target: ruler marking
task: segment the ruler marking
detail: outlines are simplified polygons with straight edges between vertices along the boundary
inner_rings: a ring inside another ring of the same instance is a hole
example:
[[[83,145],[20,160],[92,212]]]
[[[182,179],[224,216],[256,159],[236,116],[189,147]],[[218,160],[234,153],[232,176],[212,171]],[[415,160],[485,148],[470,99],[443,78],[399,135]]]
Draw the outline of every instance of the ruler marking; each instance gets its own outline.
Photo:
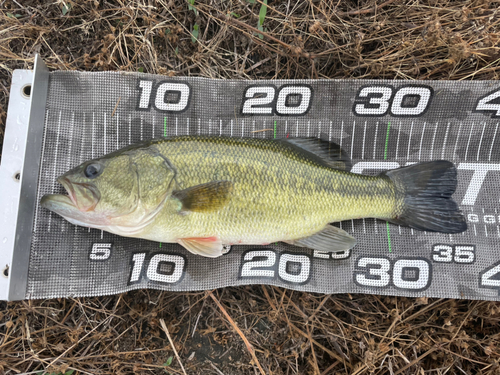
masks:
[[[387,236],[388,241],[388,245],[389,253],[392,253],[391,239],[390,234],[390,229],[389,222],[386,222]]]
[[[472,124],[468,140],[464,159],[466,162],[468,153],[471,137],[473,132],[474,124],[473,122]]]
[[[209,135],[211,135],[211,130],[212,124],[211,123],[211,119],[209,119]]]
[[[400,136],[402,125],[401,121],[400,120],[400,125],[398,131],[397,141],[396,146],[396,153],[395,158],[397,161],[398,157],[398,152],[400,140]]]
[[[92,159],[94,159],[94,148],[95,130],[95,114],[93,111],[92,116],[92,136],[91,147],[91,151]]]
[[[66,169],[69,170],[70,166],[70,160],[72,153],[73,136],[74,132],[74,124],[75,114],[76,113],[72,112],[72,118],[70,128],[69,147],[69,149],[67,155],[67,165]],[[66,220],[63,220],[61,224],[61,230],[63,233],[65,226]]]
[[[378,234],[378,230],[377,219],[374,219],[374,223],[375,233]]]
[[[72,112],[72,117],[70,130],[69,149],[67,160],[67,168],[69,171],[70,163],[70,159],[72,152],[72,148],[74,129],[75,114],[76,113]]]
[[[129,135],[128,133],[129,137],[129,142],[127,143],[131,144],[131,114],[129,114]]]
[[[80,150],[79,161],[80,159],[80,165],[83,161],[83,149],[85,148],[81,147]],[[83,124],[85,125],[86,118],[85,117],[85,113],[83,113]],[[86,138],[82,139],[82,146],[84,143],[84,139]],[[84,136],[84,138],[86,134],[85,132]]]
[[[423,142],[424,135],[426,126],[426,122],[424,122],[424,125],[421,138],[419,152],[418,160],[420,161],[421,159],[421,154]]]
[[[233,121],[231,118],[230,127],[230,135],[232,138],[233,134]]]
[[[198,133],[200,136],[201,132],[201,120],[202,119],[198,118]]]
[[[344,121],[342,121],[341,126],[340,144],[340,148],[342,148],[343,137],[343,133]]]
[[[107,140],[106,142],[107,130],[107,119],[105,111],[104,113],[104,135],[103,139],[104,149],[104,154],[108,153],[107,152],[107,148],[106,146]]]
[[[384,160],[388,159],[387,158],[387,154],[389,139],[390,130],[391,122],[388,122],[388,124],[387,128],[385,144],[384,149]]]
[[[286,119],[285,124],[285,136],[287,136],[288,121]]]
[[[119,149],[119,114],[116,114],[117,118],[116,116],[116,149]],[[153,121],[153,139],[154,137],[154,119]]]
[[[242,126],[241,137],[244,137],[244,120],[242,120]]]
[[[363,137],[362,148],[362,159],[361,157],[362,161],[364,159],[365,151],[365,142],[366,134],[367,122],[365,121]]]
[[[140,139],[142,142],[143,138],[143,125],[144,121],[142,116],[141,115],[140,135]]]
[[[355,128],[356,124],[354,120],[353,127],[352,135],[351,146],[351,161],[353,157],[354,140],[355,134]]]
[[[296,137],[298,137],[299,133],[299,123],[297,119],[296,124]]]
[[[321,138],[321,121],[319,121],[318,126],[318,138]]]
[[[499,127],[499,123],[497,123],[496,126],[493,138],[490,149],[489,154],[488,162],[489,161],[491,161],[491,157],[494,144],[497,133],[498,127]]]
[[[373,157],[374,161],[376,157],[376,149],[377,141],[378,129],[379,123],[377,120],[376,126],[374,140],[374,144]]]
[[[55,148],[54,160],[53,177],[53,181],[56,181],[57,167],[58,148],[60,136],[61,119],[62,117],[62,111],[59,112],[58,128],[56,141]],[[48,232],[50,232],[51,227],[51,223],[52,213],[51,211],[49,215]],[[55,191],[54,187],[53,185],[52,192],[54,192]]]
[[[79,158],[80,164],[83,162],[83,147],[81,147]],[[83,124],[85,125],[86,118],[85,117],[85,113],[83,113]],[[77,232],[77,228],[79,227],[75,225],[75,235]],[[84,138],[82,141],[82,146],[84,143]],[[84,137],[86,135],[86,131],[85,133]]]
[[[479,159],[480,151],[483,140],[485,130],[486,126],[486,122],[484,122],[483,128],[479,144],[477,153],[477,157],[476,160],[479,161]]]
[[[354,223],[353,219],[351,219],[352,229],[353,234],[355,231],[354,227]]]
[[[190,120],[189,118],[186,119],[187,121],[186,127],[187,131],[187,135],[189,135],[190,127],[189,128]]]
[[[222,119],[220,119],[219,126],[219,136],[223,135],[222,134]]]
[[[445,135],[442,148],[441,159],[445,159],[444,158],[445,149],[449,132],[450,124],[450,122],[448,122],[447,127],[445,133]]]
[[[459,129],[457,134],[457,138],[455,143],[454,150],[453,155],[454,153],[454,158],[456,158],[456,152],[457,148],[460,135],[462,126],[462,123],[460,123]]]
[[[413,125],[414,124],[412,120],[410,131],[408,143],[407,158],[408,161],[409,157],[409,156],[411,144],[411,139],[412,135]]]
[[[308,121],[307,132],[307,138],[309,138],[310,134],[310,121]]]
[[[431,148],[430,160],[434,159],[433,158],[433,152],[435,141],[437,131],[438,123],[436,123],[435,130],[434,132],[432,141]]]
[[[47,126],[44,127],[42,148],[40,166],[40,170],[43,170],[43,163],[45,155],[45,150],[46,136]],[[35,209],[34,228],[34,232],[36,232],[37,224],[38,208],[39,204],[35,204]],[[37,194],[37,202],[40,202],[40,193],[41,189],[38,189]],[[46,110],[46,117],[48,123],[49,110]]]

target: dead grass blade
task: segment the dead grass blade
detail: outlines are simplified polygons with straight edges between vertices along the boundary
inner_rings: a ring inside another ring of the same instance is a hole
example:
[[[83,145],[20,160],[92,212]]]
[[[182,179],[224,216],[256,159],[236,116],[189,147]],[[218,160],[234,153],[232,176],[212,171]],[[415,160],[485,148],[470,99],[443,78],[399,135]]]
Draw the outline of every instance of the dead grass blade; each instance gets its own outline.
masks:
[[[219,308],[224,315],[228,320],[233,328],[238,334],[244,342],[247,349],[251,355],[254,363],[258,368],[261,374],[265,375],[263,368],[262,368],[258,359],[255,354],[253,347],[244,334],[231,317],[226,310],[213,294],[211,290],[207,292]]]

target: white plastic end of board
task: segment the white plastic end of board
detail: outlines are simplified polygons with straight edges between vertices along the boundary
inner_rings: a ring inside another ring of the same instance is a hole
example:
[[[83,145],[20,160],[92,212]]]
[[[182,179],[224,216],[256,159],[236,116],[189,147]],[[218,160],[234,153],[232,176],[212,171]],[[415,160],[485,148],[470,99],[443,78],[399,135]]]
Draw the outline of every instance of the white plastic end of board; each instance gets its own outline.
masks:
[[[40,58],[36,55],[34,71],[16,69],[13,73],[0,168],[0,184],[1,188],[0,201],[0,300],[17,300],[26,298],[26,289],[28,273],[30,244],[33,215],[27,217],[31,211],[33,199],[30,192],[36,193],[39,158],[40,153],[36,156],[37,144],[42,142],[39,134],[43,134],[44,117],[48,85],[48,69]]]

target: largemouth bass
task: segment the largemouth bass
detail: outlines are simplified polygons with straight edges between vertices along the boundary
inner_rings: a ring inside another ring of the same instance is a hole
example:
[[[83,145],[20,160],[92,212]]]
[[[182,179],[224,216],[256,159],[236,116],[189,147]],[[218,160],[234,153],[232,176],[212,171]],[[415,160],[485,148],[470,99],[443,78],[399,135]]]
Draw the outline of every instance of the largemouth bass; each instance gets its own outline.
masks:
[[[120,235],[162,242],[179,243],[191,252],[208,257],[219,257],[228,245],[241,244],[263,245],[280,241],[317,250],[335,252],[355,247],[356,240],[346,232],[328,224],[349,219],[376,218],[422,230],[457,234],[467,229],[464,217],[451,197],[456,188],[457,174],[453,163],[446,161],[432,161],[388,171],[374,177],[350,173],[350,160],[338,145],[315,138],[279,140],[197,136],[181,136],[147,141],[129,146],[98,159],[88,161],[60,176],[57,181],[67,190],[68,195],[45,195],[40,202],[42,206],[60,215],[73,224],[100,229]]]

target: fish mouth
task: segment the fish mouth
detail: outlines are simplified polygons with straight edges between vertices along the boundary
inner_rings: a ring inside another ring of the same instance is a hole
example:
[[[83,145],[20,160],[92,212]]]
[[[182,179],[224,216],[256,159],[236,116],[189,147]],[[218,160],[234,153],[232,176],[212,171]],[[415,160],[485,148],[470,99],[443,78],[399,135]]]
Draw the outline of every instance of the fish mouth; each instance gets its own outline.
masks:
[[[69,195],[55,194],[45,195],[40,202],[41,206],[57,213],[64,212],[75,211],[75,209],[81,212],[88,212],[94,210],[100,199],[100,195],[97,189],[92,185],[85,183],[72,183],[67,177],[61,176],[57,180],[64,188]]]
[[[93,211],[100,200],[100,196],[99,192],[95,186],[87,183],[79,183],[71,182],[67,177],[61,176],[57,180],[64,188],[68,194],[68,196],[74,206],[80,211],[85,212]]]

